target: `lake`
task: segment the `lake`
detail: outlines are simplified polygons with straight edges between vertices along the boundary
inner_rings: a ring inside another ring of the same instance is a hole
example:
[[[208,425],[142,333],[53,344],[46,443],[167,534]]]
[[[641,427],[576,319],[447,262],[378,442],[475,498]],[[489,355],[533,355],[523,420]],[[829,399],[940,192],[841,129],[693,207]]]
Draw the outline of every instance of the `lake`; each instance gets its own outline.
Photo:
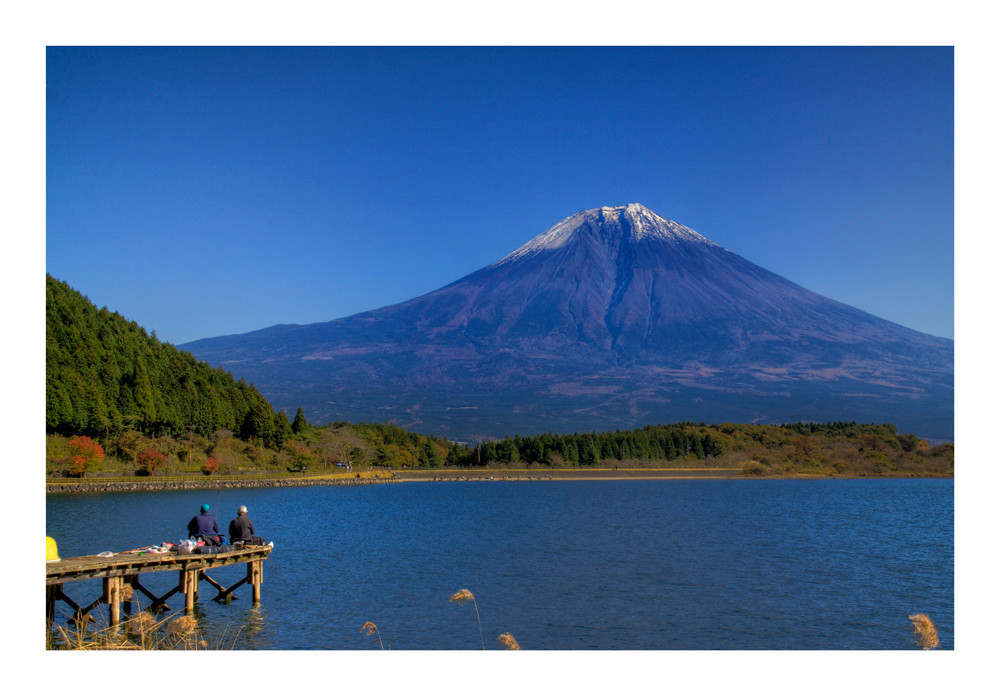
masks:
[[[360,632],[365,621],[377,624],[386,649],[419,650],[503,649],[496,637],[509,631],[525,650],[895,650],[915,648],[908,615],[924,612],[935,620],[944,650],[954,647],[954,488],[952,480],[901,480],[748,480],[433,482],[267,489],[47,495],[47,534],[57,540],[61,557],[122,550],[182,538],[188,521],[206,501],[218,515],[224,532],[239,505],[246,505],[259,535],[275,541],[275,549],[265,564],[261,606],[253,609],[246,586],[229,605],[210,601],[215,592],[204,582],[195,615],[210,646],[243,649],[378,650],[378,643]],[[99,594],[99,580],[68,584],[65,591],[79,603],[87,604]],[[177,582],[176,573],[144,574],[142,582],[159,596]],[[245,574],[243,565],[209,571],[227,588]],[[461,588],[473,592],[476,605],[448,601]],[[182,594],[168,603],[183,610]]]

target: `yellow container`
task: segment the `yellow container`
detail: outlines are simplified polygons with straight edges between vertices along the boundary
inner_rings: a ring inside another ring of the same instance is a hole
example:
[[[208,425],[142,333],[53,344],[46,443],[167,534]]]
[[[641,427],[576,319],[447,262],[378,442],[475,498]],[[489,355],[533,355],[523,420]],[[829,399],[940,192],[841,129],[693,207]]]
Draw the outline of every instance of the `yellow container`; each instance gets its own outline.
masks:
[[[53,562],[61,560],[58,555],[57,544],[53,538],[46,536],[46,562]]]

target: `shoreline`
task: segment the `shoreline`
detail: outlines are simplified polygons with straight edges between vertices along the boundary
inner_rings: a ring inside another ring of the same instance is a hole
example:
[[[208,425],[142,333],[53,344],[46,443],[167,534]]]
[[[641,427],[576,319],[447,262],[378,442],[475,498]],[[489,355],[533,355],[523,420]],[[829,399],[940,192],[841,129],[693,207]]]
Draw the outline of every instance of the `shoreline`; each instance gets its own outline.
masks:
[[[163,481],[138,479],[134,481],[102,481],[95,479],[54,483],[46,483],[46,494],[69,493],[132,492],[176,490],[207,490],[249,488],[275,488],[322,485],[373,485],[399,482],[399,479],[381,475],[357,477],[335,476],[322,476],[295,478],[224,479],[208,478],[201,480]]]
[[[171,481],[142,480],[128,481],[101,481],[97,479],[51,483],[46,483],[46,494],[159,491],[170,490],[208,490],[246,488],[276,488],[323,485],[369,485],[393,483],[427,483],[486,482],[503,483],[551,481],[695,480],[846,480],[870,478],[886,479],[941,478],[954,480],[954,476],[926,475],[905,475],[868,477],[815,474],[804,474],[749,476],[734,468],[696,468],[682,469],[607,469],[585,470],[563,469],[544,470],[518,469],[465,471],[427,470],[408,470],[394,471],[391,475],[333,476],[320,476],[296,478],[218,479]]]
[[[588,470],[566,469],[539,470],[533,469],[515,469],[450,472],[446,471],[411,471],[395,472],[396,478],[404,482],[450,482],[473,481],[511,482],[543,481],[556,480],[562,481],[597,480],[601,481],[614,480],[715,479],[730,479],[745,478],[740,469],[730,468],[721,468],[711,469],[701,468],[681,469],[651,468],[649,469],[598,469]]]
[[[544,473],[534,472],[494,472],[478,474],[437,474],[426,472],[414,472],[400,475],[397,471],[397,480],[404,482],[435,482],[442,483],[479,481],[504,483],[538,481],[587,481],[654,480],[837,480],[892,479],[954,479],[954,476],[901,474],[897,475],[870,476],[814,474],[802,473],[798,474],[753,476],[746,475],[737,469],[720,469],[710,470],[698,469],[686,470],[664,469],[660,470],[618,470],[590,471],[556,470]]]

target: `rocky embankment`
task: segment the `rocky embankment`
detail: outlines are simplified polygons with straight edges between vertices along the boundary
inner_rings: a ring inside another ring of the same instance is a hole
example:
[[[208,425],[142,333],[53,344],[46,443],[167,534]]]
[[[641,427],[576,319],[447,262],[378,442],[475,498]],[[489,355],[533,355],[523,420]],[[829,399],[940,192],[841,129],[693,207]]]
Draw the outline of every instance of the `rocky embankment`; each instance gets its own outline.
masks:
[[[391,475],[377,475],[373,477],[347,478],[288,478],[231,480],[217,479],[173,481],[140,480],[125,482],[104,482],[97,480],[56,483],[46,483],[46,493],[79,493],[178,490],[191,490],[206,489],[210,490],[242,488],[284,487],[323,485],[362,485],[390,483],[400,480]]]

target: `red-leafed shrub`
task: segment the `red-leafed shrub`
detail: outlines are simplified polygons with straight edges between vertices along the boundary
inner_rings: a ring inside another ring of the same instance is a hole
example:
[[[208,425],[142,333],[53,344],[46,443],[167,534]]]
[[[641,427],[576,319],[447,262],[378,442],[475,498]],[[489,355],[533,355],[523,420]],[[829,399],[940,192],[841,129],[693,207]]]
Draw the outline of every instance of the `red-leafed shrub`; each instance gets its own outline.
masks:
[[[166,455],[154,448],[149,447],[140,451],[136,457],[139,473],[150,476],[155,475],[155,471],[165,463],[166,459]]]
[[[89,437],[81,435],[71,438],[67,444],[69,449],[68,472],[71,476],[82,477],[86,471],[103,461],[105,457],[104,449],[100,444]]]
[[[202,468],[202,470],[206,475],[210,475],[214,473],[218,470],[219,466],[219,460],[213,456],[209,456]]]

